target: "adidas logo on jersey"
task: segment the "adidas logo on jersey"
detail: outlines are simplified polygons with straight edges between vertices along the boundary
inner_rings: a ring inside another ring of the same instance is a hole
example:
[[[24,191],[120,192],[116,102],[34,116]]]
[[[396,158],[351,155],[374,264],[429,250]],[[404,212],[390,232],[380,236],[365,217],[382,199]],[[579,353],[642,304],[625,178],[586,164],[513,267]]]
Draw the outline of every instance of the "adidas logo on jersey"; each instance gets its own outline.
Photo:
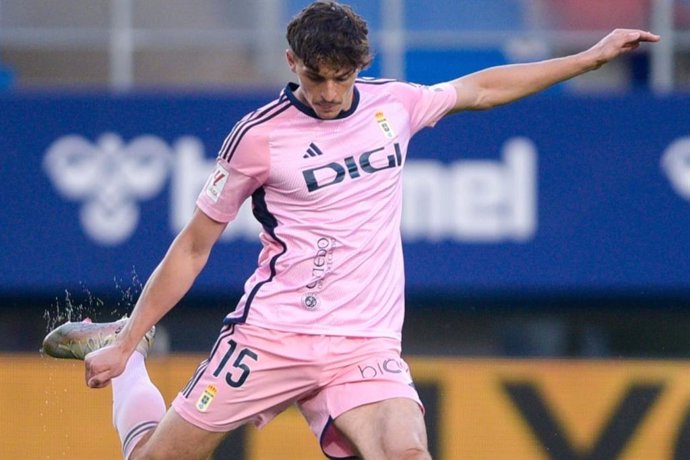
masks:
[[[323,153],[315,143],[311,143],[307,149],[306,154],[302,156],[304,159],[323,155]]]

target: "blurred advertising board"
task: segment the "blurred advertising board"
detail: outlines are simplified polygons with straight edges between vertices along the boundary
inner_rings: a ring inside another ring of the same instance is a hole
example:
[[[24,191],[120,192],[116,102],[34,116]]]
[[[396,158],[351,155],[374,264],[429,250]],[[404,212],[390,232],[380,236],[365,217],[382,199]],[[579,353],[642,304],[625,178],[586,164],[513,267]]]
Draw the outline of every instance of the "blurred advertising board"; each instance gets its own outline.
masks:
[[[412,142],[405,167],[405,201],[402,228],[406,254],[407,286],[409,293],[551,293],[630,292],[637,293],[690,292],[690,96],[656,98],[649,95],[594,97],[569,97],[552,93],[486,112],[459,114],[441,121],[435,128],[423,130]],[[145,280],[189,217],[225,136],[240,117],[273,98],[275,94],[193,94],[137,93],[124,95],[19,92],[0,94],[0,177],[2,181],[0,293],[60,293],[67,289],[112,290],[133,273]],[[215,294],[240,291],[258,258],[258,227],[247,205],[218,245],[193,291]]]
[[[516,460],[611,459],[628,460],[675,460],[690,458],[690,365],[681,361],[455,359],[451,358],[412,357],[407,359],[425,407],[431,454],[435,459]],[[102,459],[120,459],[119,442],[111,423],[111,390],[88,390],[83,382],[83,364],[26,355],[0,354],[0,385],[22,390],[0,394],[0,450],[5,458]],[[222,444],[216,457],[252,460],[307,460],[323,458],[315,438],[295,407],[291,408],[261,430],[246,427],[234,433]],[[171,402],[205,355],[171,355],[150,358],[147,363],[152,380],[160,389],[166,401]],[[26,442],[26,427],[31,427],[32,441]]]

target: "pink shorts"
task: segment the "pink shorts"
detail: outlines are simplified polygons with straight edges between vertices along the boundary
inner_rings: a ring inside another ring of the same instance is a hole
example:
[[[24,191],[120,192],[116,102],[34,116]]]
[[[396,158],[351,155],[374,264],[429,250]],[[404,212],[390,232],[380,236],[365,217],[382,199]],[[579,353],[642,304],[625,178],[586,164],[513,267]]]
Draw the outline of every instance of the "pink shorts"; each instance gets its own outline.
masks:
[[[177,413],[192,424],[208,431],[227,432],[249,422],[261,427],[295,402],[320,442],[322,449],[327,456],[334,458],[350,457],[355,455],[349,444],[331,423],[335,418],[349,410],[362,405],[400,397],[414,400],[423,408],[412,382],[408,366],[401,358],[399,341],[389,338],[368,338],[308,335],[270,330],[246,324],[239,324],[224,327],[208,359],[202,362],[188,384],[178,395],[172,405]]]

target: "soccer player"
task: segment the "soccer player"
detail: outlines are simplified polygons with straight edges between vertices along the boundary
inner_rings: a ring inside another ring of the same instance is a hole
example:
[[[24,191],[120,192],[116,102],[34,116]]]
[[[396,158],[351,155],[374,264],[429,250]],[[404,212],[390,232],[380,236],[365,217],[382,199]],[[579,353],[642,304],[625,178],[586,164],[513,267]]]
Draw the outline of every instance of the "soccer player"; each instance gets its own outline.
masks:
[[[198,197],[197,209],[148,280],[129,319],[111,323],[66,323],[45,337],[44,350],[53,356],[85,360],[86,384],[94,389],[113,384],[114,422],[122,443],[125,459],[207,459],[227,433],[249,422],[261,427],[293,403],[299,407],[329,458],[429,459],[422,405],[401,352],[401,331],[404,313],[404,275],[400,233],[402,173],[411,136],[457,111],[489,109],[519,99],[596,68],[645,42],[658,42],[659,36],[641,30],[615,30],[588,50],[570,56],[533,63],[494,67],[429,87],[384,79],[360,79],[357,74],[371,63],[367,25],[350,7],[330,1],[319,1],[303,9],[287,26],[287,62],[298,83],[289,83],[275,100],[247,115],[236,124],[221,147],[215,169]],[[245,200],[251,197],[254,214],[263,227],[258,268],[245,283],[245,292],[235,309],[225,317],[217,342],[167,412],[161,396],[147,375],[144,360],[152,339],[154,325],[181,300],[205,265],[214,244]]]

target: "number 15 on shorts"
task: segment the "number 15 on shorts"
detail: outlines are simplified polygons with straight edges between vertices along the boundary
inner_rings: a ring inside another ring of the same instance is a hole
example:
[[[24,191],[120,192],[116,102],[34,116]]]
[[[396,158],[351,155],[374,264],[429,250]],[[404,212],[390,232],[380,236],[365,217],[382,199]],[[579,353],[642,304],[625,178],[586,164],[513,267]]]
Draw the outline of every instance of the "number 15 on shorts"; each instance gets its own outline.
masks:
[[[232,387],[237,388],[243,385],[249,376],[251,369],[248,362],[259,360],[257,354],[248,348],[244,348],[235,353],[237,349],[237,343],[231,339],[228,342],[229,347],[213,374],[217,378],[234,355],[237,355],[231,367],[225,374],[225,380],[228,385]]]

